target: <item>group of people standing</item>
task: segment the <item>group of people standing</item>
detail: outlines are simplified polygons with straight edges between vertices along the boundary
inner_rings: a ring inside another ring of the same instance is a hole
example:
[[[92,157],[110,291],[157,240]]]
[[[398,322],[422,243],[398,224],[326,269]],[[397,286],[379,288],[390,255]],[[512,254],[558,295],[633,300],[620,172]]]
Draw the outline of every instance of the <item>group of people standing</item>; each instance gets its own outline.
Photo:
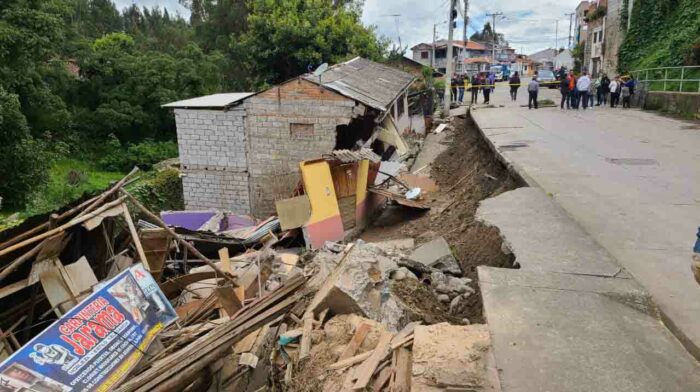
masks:
[[[560,75],[560,86],[561,98],[560,109],[563,110],[566,104],[566,109],[573,109],[578,110],[581,105],[584,110],[590,107],[605,105],[609,102],[612,108],[617,107],[622,99],[623,108],[629,108],[631,99],[636,85],[634,78],[627,78],[623,80],[620,76],[616,76],[613,80],[610,80],[607,75],[603,74],[599,77],[592,80],[585,70],[580,77],[576,77],[573,71],[570,71],[568,75],[564,74]]]
[[[452,101],[460,103],[460,104],[464,102],[464,95],[465,89],[469,89],[471,93],[471,103],[476,105],[480,91],[482,92],[484,97],[484,104],[490,103],[490,95],[494,92],[495,88],[496,77],[494,73],[481,72],[475,74],[470,78],[465,75],[459,75],[455,74],[451,80]]]

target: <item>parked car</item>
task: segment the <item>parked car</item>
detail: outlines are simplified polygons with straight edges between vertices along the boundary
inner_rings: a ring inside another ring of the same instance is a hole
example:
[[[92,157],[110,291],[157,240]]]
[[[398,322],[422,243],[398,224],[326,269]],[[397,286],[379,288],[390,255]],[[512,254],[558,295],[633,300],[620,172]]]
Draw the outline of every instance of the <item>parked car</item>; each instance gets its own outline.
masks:
[[[538,70],[538,80],[541,86],[546,86],[551,89],[556,89],[558,86],[556,78],[554,74],[551,70]]]

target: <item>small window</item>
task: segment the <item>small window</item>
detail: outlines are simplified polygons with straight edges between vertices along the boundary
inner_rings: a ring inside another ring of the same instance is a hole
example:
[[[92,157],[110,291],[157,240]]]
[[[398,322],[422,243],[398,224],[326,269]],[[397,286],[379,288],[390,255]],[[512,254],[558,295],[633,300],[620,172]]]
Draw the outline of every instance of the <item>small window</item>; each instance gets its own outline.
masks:
[[[429,57],[429,53],[427,51],[423,51],[422,53],[421,51],[421,59],[428,59]]]
[[[290,136],[293,138],[309,138],[314,136],[314,124],[300,123],[290,123]]]

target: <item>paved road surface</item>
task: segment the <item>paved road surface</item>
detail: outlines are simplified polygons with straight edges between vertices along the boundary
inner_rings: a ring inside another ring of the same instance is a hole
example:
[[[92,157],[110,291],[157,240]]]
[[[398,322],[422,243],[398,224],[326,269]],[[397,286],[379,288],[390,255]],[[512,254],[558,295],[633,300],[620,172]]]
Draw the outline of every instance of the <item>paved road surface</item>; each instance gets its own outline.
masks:
[[[519,106],[527,103],[526,88],[520,88],[519,103],[510,102],[506,86],[499,86],[491,99],[493,104],[504,107],[474,109],[473,116],[482,130],[497,149],[532,185],[541,187],[629,272],[650,293],[665,317],[665,323],[696,357],[700,357],[700,289],[693,279],[689,267],[695,233],[700,223],[700,129],[692,124],[637,110],[626,110],[597,107],[593,110],[560,111],[558,107],[530,110]],[[558,103],[558,91],[544,89],[539,99],[550,97]]]

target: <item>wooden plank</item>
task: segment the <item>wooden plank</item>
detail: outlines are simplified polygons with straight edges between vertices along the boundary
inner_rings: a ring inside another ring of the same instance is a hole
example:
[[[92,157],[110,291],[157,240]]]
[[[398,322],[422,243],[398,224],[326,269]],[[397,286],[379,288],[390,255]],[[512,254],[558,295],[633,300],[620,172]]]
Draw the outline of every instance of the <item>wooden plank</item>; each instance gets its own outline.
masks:
[[[363,322],[357,328],[353,336],[338,359],[340,361],[352,357],[357,351],[372,328],[371,324]]]
[[[138,375],[131,378],[116,389],[121,392],[132,391],[150,391],[155,390],[162,391],[179,390],[187,379],[197,375],[209,363],[217,359],[227,351],[234,344],[247,334],[276,318],[300,299],[300,294],[290,295],[297,291],[305,281],[304,277],[298,276],[288,280],[285,284],[269,295],[256,301],[245,308],[233,317],[231,321],[216,328],[179,351],[154,364],[149,369]]]
[[[123,214],[124,210],[124,204],[120,204],[93,216],[81,224],[87,231],[91,231],[100,226],[104,219],[117,216]]]
[[[303,329],[301,341],[301,346],[299,356],[299,360],[302,360],[306,358],[310,355],[311,345],[311,336],[313,329],[313,322],[314,320],[312,316],[306,316],[303,320]]]
[[[139,169],[135,166],[130,173],[129,173],[107,191],[98,196],[96,196],[63,213],[53,220],[55,223],[61,221],[82,210],[78,216],[79,217],[90,212],[125,184],[128,179],[136,173]],[[50,222],[45,222],[1,244],[0,245],[0,250],[4,249],[25,239],[33,236],[46,229],[52,229],[55,227],[50,227]]]
[[[234,353],[238,354],[246,352],[250,352],[255,344],[259,334],[262,330],[262,328],[254,331],[249,334],[240,341],[234,345]]]
[[[231,260],[230,260],[228,248],[224,247],[223,247],[218,250],[218,251],[221,267],[221,268],[224,272],[231,273],[232,275],[233,272],[231,264]]]
[[[128,228],[137,251],[140,260],[144,265],[148,271],[152,271],[157,273],[161,272],[155,269],[155,266],[151,266],[146,256],[137,231],[128,209],[125,206],[123,213],[124,218],[127,223]]]
[[[216,287],[215,290],[220,304],[225,311],[228,316],[234,315],[237,312],[243,307],[242,303],[240,302],[235,294],[232,286],[229,283],[228,285]]]
[[[396,350],[396,360],[394,365],[393,363],[394,373],[394,381],[391,390],[393,392],[409,392],[411,389],[412,354],[410,350],[404,347],[401,347]]]
[[[86,258],[83,256],[74,263],[65,266],[65,269],[76,290],[79,294],[90,290],[93,286],[98,284],[98,281],[93,271]]]
[[[28,279],[25,279],[0,288],[0,299],[1,299],[17,292],[29,286],[30,286]]]
[[[66,312],[78,303],[76,295],[69,285],[71,284],[66,281],[66,274],[62,265],[58,258],[51,261],[55,268],[47,269],[40,274],[40,280],[44,291],[52,307],[59,316]]]
[[[337,362],[326,367],[330,370],[340,370],[358,363],[363,361],[370,357],[374,351],[372,350],[366,352]]]
[[[392,367],[384,367],[381,371],[375,381],[372,388],[373,392],[380,392],[388,382],[392,375]]]
[[[362,389],[366,387],[380,363],[390,352],[390,347],[394,334],[386,331],[381,335],[377,346],[368,359],[359,366],[356,373],[358,377],[356,382],[353,387],[353,389]]]
[[[161,219],[145,207],[134,197],[123,189],[119,190],[140,210],[151,220],[164,229],[184,247],[196,257],[202,260],[216,272],[235,285],[236,283],[234,277],[229,274],[224,273],[216,264],[200,252],[191,244],[176,233]]]
[[[124,202],[124,196],[112,202],[104,205],[98,209],[91,213],[74,219],[54,229],[48,231],[36,236],[20,242],[1,250],[0,251],[0,256],[3,256],[23,247],[43,240],[63,232],[69,228],[79,224],[104,211]]]
[[[281,228],[283,231],[302,227],[304,225],[308,222],[311,215],[311,207],[309,199],[307,195],[303,195],[287,199],[275,201],[275,205],[278,217],[279,217]]]

